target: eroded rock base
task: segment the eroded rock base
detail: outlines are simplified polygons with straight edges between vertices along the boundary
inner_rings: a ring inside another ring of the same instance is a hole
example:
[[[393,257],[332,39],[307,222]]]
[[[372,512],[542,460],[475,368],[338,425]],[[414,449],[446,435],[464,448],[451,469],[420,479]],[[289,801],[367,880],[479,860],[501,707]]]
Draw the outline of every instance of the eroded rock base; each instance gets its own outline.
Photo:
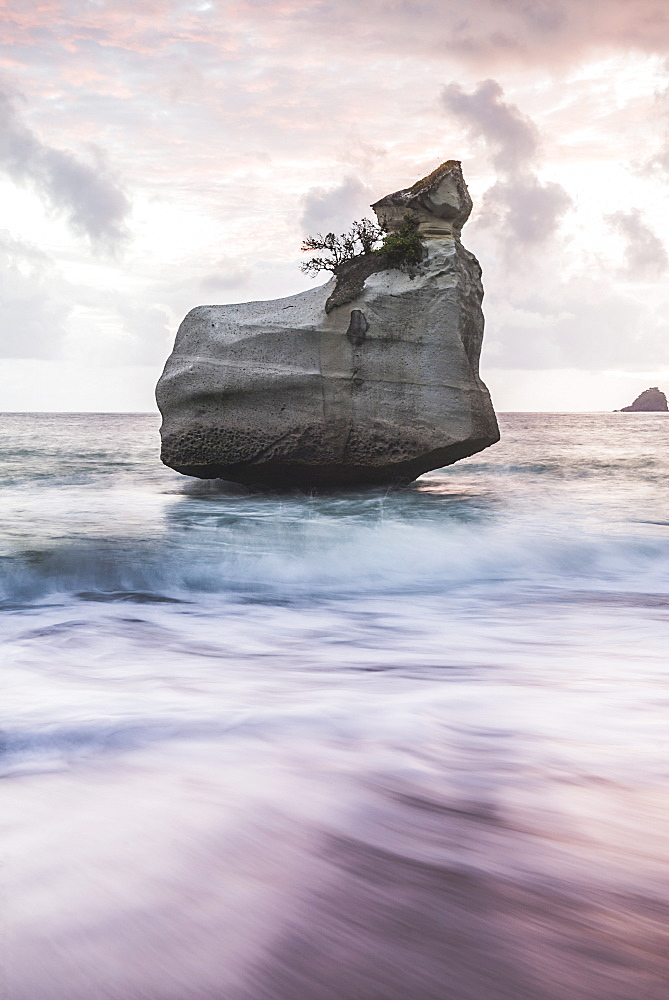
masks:
[[[359,486],[406,486],[425,472],[446,466],[483,450],[490,442],[486,439],[453,445],[404,462],[375,467],[340,464],[311,466],[296,462],[270,462],[253,465],[224,465],[213,463],[202,465],[178,465],[172,461],[165,463],[181,474],[202,479],[220,479],[256,487],[266,487],[272,489],[335,489]]]

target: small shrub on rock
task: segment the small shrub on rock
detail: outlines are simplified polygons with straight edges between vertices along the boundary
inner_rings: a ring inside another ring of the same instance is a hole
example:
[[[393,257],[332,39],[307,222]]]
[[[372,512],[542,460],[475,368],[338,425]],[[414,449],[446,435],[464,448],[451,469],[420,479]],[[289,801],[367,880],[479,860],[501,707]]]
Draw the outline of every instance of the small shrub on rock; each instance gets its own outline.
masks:
[[[425,251],[424,241],[418,230],[419,221],[414,216],[406,215],[398,230],[385,234],[381,247],[373,251],[378,255],[383,256],[387,259],[389,267],[400,268],[412,268],[419,264],[423,258]]]

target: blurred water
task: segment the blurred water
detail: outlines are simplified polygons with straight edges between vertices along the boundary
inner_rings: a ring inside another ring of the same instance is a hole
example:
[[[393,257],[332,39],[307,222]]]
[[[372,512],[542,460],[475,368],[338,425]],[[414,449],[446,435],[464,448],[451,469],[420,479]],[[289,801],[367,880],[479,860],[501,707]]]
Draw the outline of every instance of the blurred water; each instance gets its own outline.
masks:
[[[4,995],[13,1000],[480,1000],[665,1000],[669,994],[669,903],[667,623],[669,604],[669,418],[662,414],[507,414],[500,445],[398,491],[260,495],[227,484],[190,481],[161,467],[153,415],[20,415],[0,416],[0,635],[3,678],[1,753]]]

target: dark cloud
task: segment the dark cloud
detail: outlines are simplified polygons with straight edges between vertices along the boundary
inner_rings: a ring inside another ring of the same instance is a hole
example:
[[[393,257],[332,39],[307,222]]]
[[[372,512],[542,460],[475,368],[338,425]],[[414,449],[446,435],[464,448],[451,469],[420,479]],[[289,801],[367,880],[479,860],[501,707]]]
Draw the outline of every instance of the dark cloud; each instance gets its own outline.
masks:
[[[657,278],[665,273],[669,265],[669,256],[663,242],[644,220],[639,209],[632,209],[628,211],[619,211],[606,216],[607,221],[615,231],[623,237],[625,248],[625,273],[629,278],[641,280]]]
[[[20,120],[13,95],[5,88],[0,88],[0,169],[15,183],[32,186],[54,212],[64,215],[71,229],[79,235],[87,236],[94,245],[114,249],[128,237],[125,222],[131,207],[128,199],[101,161],[91,166],[82,162],[69,152],[52,147],[41,141],[37,135]]]
[[[500,172],[513,173],[522,168],[536,157],[539,144],[539,133],[533,122],[521,114],[518,108],[503,101],[503,89],[496,80],[489,79],[480,83],[471,94],[466,94],[458,84],[452,83],[442,90],[442,103],[449,112],[466,124],[474,137],[484,139],[490,149],[493,164]]]
[[[370,190],[357,178],[350,176],[345,178],[341,184],[334,188],[313,188],[303,196],[300,223],[304,235],[332,232],[339,233],[349,229],[353,220],[364,216],[369,217],[374,215],[369,206],[372,199]]]
[[[562,217],[573,202],[563,187],[555,182],[542,183],[533,170],[540,146],[539,131],[531,120],[522,114],[517,107],[504,101],[502,88],[497,81],[489,79],[478,84],[472,93],[466,93],[458,84],[452,83],[443,89],[441,97],[444,108],[465,125],[473,138],[485,144],[499,179],[484,195],[480,225],[496,225],[501,235],[513,235],[521,244],[537,244],[547,241],[555,232]]]
[[[563,216],[572,204],[572,200],[562,186],[554,182],[541,183],[532,172],[519,172],[506,181],[497,182],[484,195],[479,225],[495,225],[500,234],[513,237],[522,244],[537,244],[545,242],[553,236]]]

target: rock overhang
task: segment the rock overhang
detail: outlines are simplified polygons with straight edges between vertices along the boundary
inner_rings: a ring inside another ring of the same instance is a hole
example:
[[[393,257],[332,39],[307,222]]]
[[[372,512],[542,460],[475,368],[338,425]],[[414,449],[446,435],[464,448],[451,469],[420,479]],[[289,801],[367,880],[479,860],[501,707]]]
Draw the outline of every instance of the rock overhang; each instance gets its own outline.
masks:
[[[447,160],[429,174],[412,185],[384,197],[371,205],[382,227],[390,231],[397,230],[408,215],[418,222],[418,230],[425,239],[432,239],[452,236],[459,238],[463,227],[472,210],[472,202],[462,172],[460,161]]]

